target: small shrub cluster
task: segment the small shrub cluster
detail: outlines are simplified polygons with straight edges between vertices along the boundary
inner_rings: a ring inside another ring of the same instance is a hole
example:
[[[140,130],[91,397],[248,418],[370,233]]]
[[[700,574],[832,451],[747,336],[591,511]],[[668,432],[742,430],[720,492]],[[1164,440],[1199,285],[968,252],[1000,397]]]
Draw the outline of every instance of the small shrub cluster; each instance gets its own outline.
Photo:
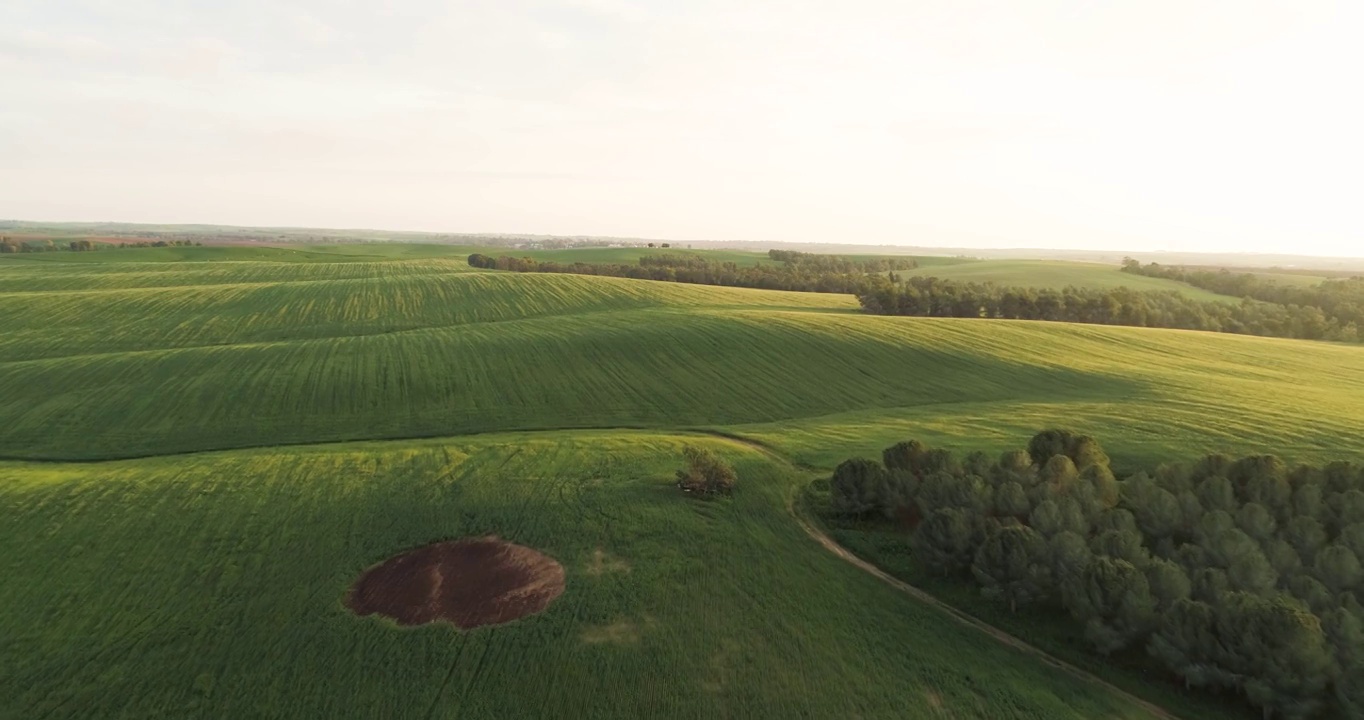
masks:
[[[707,449],[690,446],[684,449],[684,457],[686,461],[686,468],[677,472],[677,484],[683,491],[701,496],[727,495],[731,493],[737,481],[736,473],[730,465]]]

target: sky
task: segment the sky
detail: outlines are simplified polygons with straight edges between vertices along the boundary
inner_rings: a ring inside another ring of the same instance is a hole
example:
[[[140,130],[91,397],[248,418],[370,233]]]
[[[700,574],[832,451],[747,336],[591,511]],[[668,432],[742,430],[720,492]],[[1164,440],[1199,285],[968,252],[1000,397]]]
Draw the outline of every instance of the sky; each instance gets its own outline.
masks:
[[[296,1],[0,0],[0,218],[365,228],[726,240],[886,243],[925,246],[1234,251],[1364,256],[1364,92],[1364,2],[945,0],[686,0]]]

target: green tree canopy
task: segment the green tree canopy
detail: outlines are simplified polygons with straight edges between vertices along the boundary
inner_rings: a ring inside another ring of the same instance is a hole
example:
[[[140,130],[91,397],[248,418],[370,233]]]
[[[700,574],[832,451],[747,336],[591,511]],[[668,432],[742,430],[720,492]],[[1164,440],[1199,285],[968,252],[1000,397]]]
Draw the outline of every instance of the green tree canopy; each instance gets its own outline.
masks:
[[[1018,606],[1042,599],[1051,592],[1052,584],[1049,548],[1046,539],[1028,526],[1017,525],[1003,528],[990,535],[976,552],[971,570],[982,588],[982,594],[989,598],[1005,600],[1012,612],[1016,612]]]

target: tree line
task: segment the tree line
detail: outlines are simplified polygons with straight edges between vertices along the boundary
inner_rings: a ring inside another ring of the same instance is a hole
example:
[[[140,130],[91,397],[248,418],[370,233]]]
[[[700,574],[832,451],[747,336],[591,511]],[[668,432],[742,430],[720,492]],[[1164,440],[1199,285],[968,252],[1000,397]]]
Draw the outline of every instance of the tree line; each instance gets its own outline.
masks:
[[[843,256],[771,249],[768,254],[770,260],[812,271],[838,273],[874,273],[914,269],[918,267],[918,262],[914,258],[888,256],[863,259],[852,259]]]
[[[846,272],[822,270],[819,263],[808,265],[803,261],[741,266],[733,262],[720,262],[689,255],[662,255],[641,257],[638,264],[561,263],[554,261],[542,261],[527,257],[493,256],[476,253],[468,256],[468,264],[473,267],[521,272],[560,273],[603,276],[709,285],[806,292],[857,294],[878,285],[886,285],[891,282],[888,277],[859,269],[878,266],[874,261],[849,261],[847,266],[855,269]]]
[[[1360,323],[1351,320],[1342,324],[1343,315],[1328,316],[1319,306],[1256,301],[1248,298],[1236,303],[1194,300],[1175,291],[1144,291],[1123,287],[1103,289],[1068,287],[1060,290],[1002,286],[994,283],[963,282],[932,277],[911,277],[901,282],[873,285],[857,296],[864,311],[875,314],[938,317],[1022,319],[1196,330],[1305,339],[1357,342],[1361,339]]]
[[[1327,280],[1315,285],[1306,287],[1281,284],[1251,273],[1233,273],[1225,269],[1215,271],[1197,270],[1175,266],[1163,266],[1155,262],[1145,265],[1131,258],[1124,258],[1122,272],[1179,281],[1220,294],[1253,299],[1282,305],[1317,308],[1338,327],[1364,327],[1364,277],[1356,277],[1340,280]]]
[[[1215,454],[1117,480],[1102,448],[1093,438],[1052,429],[1034,436],[1026,448],[993,459],[978,451],[962,457],[912,441],[886,448],[880,460],[852,459],[838,465],[830,482],[830,509],[841,516],[896,518],[914,530],[910,543],[915,561],[945,575],[975,580],[983,595],[1016,608],[1030,603],[1068,615],[1098,654],[1143,650],[1190,687],[1237,692],[1269,717],[1307,718],[1330,712],[1364,718],[1364,467],[1348,463],[1291,467],[1271,455],[1238,458]]]
[[[1240,303],[1195,300],[1175,291],[1067,287],[1063,289],[1019,287],[927,277],[901,277],[897,272],[917,265],[912,258],[874,258],[860,261],[839,256],[771,250],[768,255],[775,263],[744,266],[691,255],[666,254],[641,257],[637,264],[564,263],[509,256],[470,255],[467,262],[474,267],[522,272],[563,273],[802,292],[847,293],[855,295],[864,311],[875,314],[932,317],[1019,319],[1195,330],[1302,339],[1359,342],[1363,337],[1364,280],[1329,282],[1318,287],[1320,306],[1305,302],[1315,296],[1296,291],[1278,296],[1266,290],[1262,295],[1303,300],[1289,303],[1245,297]]]
[[[86,239],[72,240],[65,244],[58,244],[49,239],[30,241],[8,237],[0,237],[0,253],[25,253],[54,252],[63,250],[75,252],[83,252],[103,250],[108,248],[121,249],[125,247],[161,247],[203,245],[201,243],[185,240],[168,240],[142,241],[134,243],[101,243]]]

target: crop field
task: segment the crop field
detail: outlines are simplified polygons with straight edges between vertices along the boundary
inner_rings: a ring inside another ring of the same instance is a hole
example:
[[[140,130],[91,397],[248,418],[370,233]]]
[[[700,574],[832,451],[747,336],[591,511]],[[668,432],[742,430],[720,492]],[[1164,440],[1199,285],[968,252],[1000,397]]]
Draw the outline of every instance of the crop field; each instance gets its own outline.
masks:
[[[1233,302],[1239,300],[1200,289],[1180,282],[1125,273],[1113,265],[1052,260],[983,260],[947,265],[922,265],[917,269],[900,273],[906,276],[932,276],[948,279],[973,282],[993,282],[1001,285],[1061,289],[1068,286],[1097,289],[1109,289],[1124,286],[1137,290],[1173,290],[1195,299]]]
[[[1119,468],[1202,451],[1275,452],[1300,461],[1364,456],[1364,347],[1227,335],[1033,322],[863,316],[853,298],[588,277],[470,270],[459,251],[358,245],[332,249],[157,248],[0,258],[0,568],[0,717],[701,717],[1150,718],[1149,708],[961,625],[826,552],[791,516],[791,499],[840,460],[913,436],[943,447],[1011,449],[1040,427],[1063,426],[1100,437]],[[566,589],[541,615],[464,632],[443,624],[408,627],[349,613],[343,599],[359,573],[393,555],[435,541],[489,534],[536,549],[563,564]],[[741,480],[733,498],[703,503],[672,486],[685,445],[705,446],[734,464]],[[1121,688],[1176,711],[1194,712],[1175,688],[1128,678]]]

